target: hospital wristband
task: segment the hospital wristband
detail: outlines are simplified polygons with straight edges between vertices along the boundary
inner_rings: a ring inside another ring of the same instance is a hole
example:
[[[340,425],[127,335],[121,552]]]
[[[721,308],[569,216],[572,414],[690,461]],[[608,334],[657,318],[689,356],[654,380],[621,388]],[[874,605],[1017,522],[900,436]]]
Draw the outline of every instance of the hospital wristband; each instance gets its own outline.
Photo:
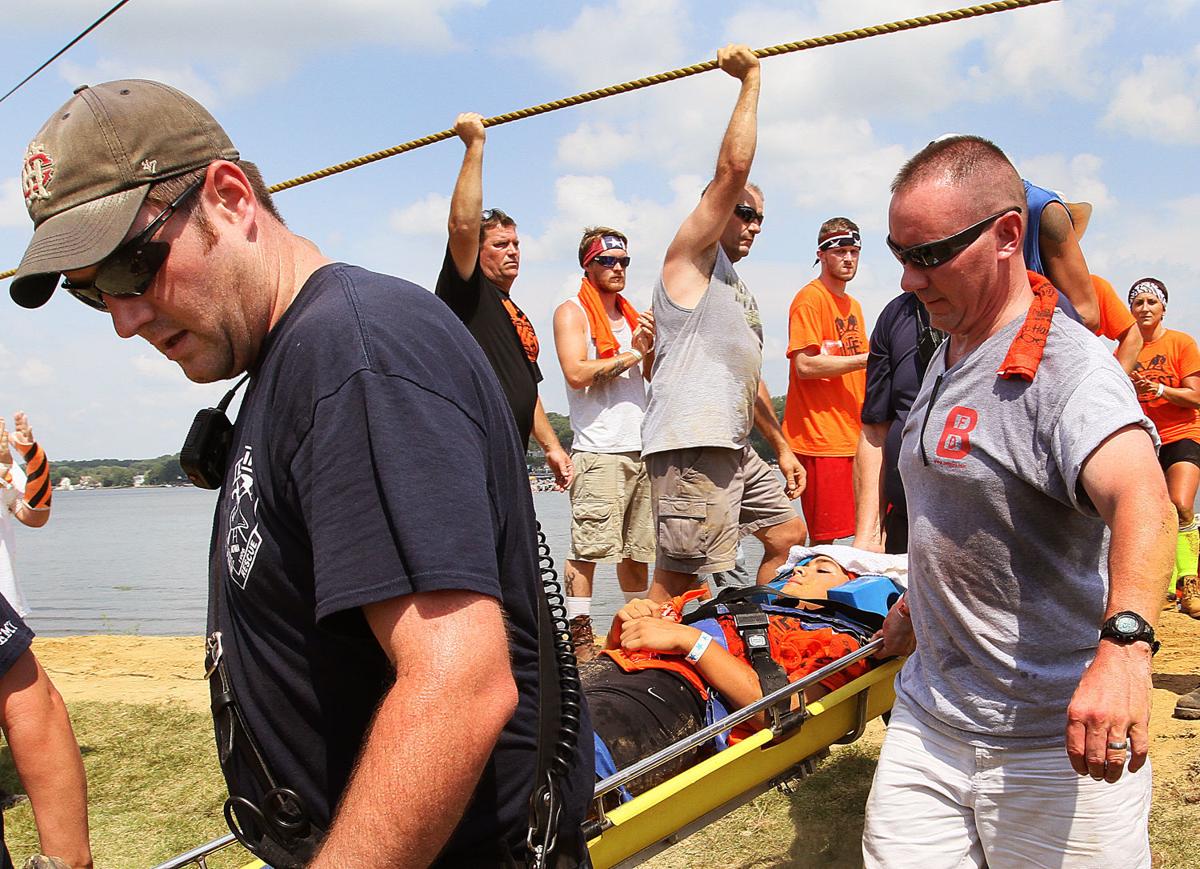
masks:
[[[1156,395],[1157,399],[1162,397],[1165,389],[1165,385],[1160,381],[1156,386]]]
[[[708,647],[712,640],[711,635],[702,632],[686,656],[687,661],[694,664],[697,663]]]
[[[644,354],[634,348],[632,348],[626,352],[628,352],[635,356],[635,364],[642,362],[644,358]]]

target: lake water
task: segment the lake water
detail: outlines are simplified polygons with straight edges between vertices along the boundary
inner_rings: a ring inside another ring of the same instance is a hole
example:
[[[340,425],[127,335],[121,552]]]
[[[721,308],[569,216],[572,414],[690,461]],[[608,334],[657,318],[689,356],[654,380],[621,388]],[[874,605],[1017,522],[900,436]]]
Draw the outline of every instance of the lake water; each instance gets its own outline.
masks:
[[[18,528],[16,573],[32,609],[28,622],[38,634],[134,633],[170,635],[202,635],[206,620],[208,550],[216,493],[191,487],[95,490],[55,492],[51,522],[41,529]],[[545,531],[560,575],[569,539],[569,502],[566,493],[534,493],[535,510]],[[592,614],[601,630],[623,602],[612,565],[598,566]],[[753,565],[762,556],[754,539],[746,546]]]

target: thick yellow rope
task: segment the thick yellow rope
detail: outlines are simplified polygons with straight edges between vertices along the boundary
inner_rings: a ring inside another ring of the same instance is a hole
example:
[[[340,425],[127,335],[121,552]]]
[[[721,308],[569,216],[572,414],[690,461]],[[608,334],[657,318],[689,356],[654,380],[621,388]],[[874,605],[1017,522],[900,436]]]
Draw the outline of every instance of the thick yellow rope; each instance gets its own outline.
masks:
[[[763,58],[905,31],[1053,2],[1058,0],[999,0],[993,2],[911,18],[759,49],[754,52],[758,57]],[[698,74],[718,68],[715,59],[705,62],[564,98],[484,119],[484,126],[491,127]],[[455,135],[453,129],[448,129],[278,183],[269,188],[271,192],[278,192],[448,139]],[[0,280],[11,277],[16,270],[0,272]]]

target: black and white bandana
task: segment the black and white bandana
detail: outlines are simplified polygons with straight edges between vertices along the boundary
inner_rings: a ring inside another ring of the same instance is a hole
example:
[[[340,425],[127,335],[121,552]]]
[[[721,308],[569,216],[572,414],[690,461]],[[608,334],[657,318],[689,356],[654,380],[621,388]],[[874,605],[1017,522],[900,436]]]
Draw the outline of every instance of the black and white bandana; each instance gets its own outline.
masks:
[[[1137,295],[1148,294],[1157,297],[1165,309],[1168,301],[1168,292],[1163,282],[1154,278],[1142,278],[1135,282],[1129,290],[1128,301],[1131,307]]]

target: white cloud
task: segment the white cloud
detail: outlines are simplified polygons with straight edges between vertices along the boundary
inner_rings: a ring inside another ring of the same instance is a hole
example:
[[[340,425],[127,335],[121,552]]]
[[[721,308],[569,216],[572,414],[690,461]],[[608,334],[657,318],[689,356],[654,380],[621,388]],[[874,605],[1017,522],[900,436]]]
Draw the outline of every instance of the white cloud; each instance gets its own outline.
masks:
[[[682,0],[617,0],[614,4],[585,6],[571,24],[561,29],[546,28],[536,31],[509,47],[513,54],[530,55],[553,73],[584,88],[595,88],[660,72],[687,62],[683,43],[689,15]]]
[[[1104,180],[1104,166],[1100,156],[1084,153],[1072,156],[1059,154],[1038,156],[1019,160],[1019,170],[1023,177],[1040,186],[1057,191],[1069,202],[1087,202],[1093,205],[1097,213],[1108,213],[1116,210],[1117,203]]]
[[[71,63],[59,64],[59,74],[70,84],[149,74],[186,90],[208,105],[219,103],[218,97],[251,93],[288,79],[299,66],[319,54],[330,54],[365,45],[389,45],[426,52],[451,50],[457,46],[448,22],[455,12],[483,5],[487,0],[341,0],[337,3],[295,3],[290,0],[179,0],[164,4],[134,4],[97,29],[88,39],[100,52],[100,61],[86,66]],[[96,10],[92,0],[72,0],[55,5],[56,19],[90,21]],[[16,33],[25,25],[14,7],[0,15],[0,31]],[[233,22],[228,27],[205,22]]]
[[[393,210],[388,217],[388,224],[395,231],[404,235],[445,237],[447,230],[447,223],[450,207],[450,196],[431,192],[422,199],[400,209]]]
[[[149,380],[179,384],[184,377],[178,365],[160,354],[141,353],[131,359],[132,366],[140,375]]]
[[[1059,92],[1085,100],[1099,94],[1103,81],[1101,62],[1106,53],[1099,47],[1114,30],[1115,20],[1110,12],[1098,11],[1094,5],[1054,3],[1047,6],[994,16],[985,44],[992,71],[1003,73],[995,79],[1004,83],[1008,92],[1026,99],[1034,93],[1042,100],[1048,92]]]
[[[1138,71],[1127,76],[1118,83],[1104,118],[1104,124],[1108,127],[1124,131],[1136,137],[1161,143],[1186,144],[1200,144],[1200,104],[1196,95],[1200,87],[1200,45],[1189,56],[1144,56]]]
[[[758,170],[768,166],[771,185],[766,191],[768,204],[782,195],[783,199],[777,211],[792,210],[797,206],[821,212],[827,217],[836,213],[849,216],[865,228],[880,228],[884,225],[889,197],[888,185],[908,154],[902,146],[878,142],[869,123],[862,119],[824,115],[818,117],[776,121],[765,125],[760,134],[759,155],[756,160]],[[813,226],[805,237],[815,237],[817,227]]]
[[[600,171],[619,165],[634,157],[640,150],[639,138],[631,132],[623,132],[604,122],[594,123],[584,122],[573,132],[559,140],[557,156],[560,163],[568,167],[585,171]]]
[[[28,359],[21,365],[18,375],[23,385],[31,387],[42,387],[53,383],[56,379],[56,373],[53,367],[39,359]]]
[[[25,206],[20,182],[18,178],[14,177],[0,180],[0,227],[7,228],[31,228],[28,212]]]

